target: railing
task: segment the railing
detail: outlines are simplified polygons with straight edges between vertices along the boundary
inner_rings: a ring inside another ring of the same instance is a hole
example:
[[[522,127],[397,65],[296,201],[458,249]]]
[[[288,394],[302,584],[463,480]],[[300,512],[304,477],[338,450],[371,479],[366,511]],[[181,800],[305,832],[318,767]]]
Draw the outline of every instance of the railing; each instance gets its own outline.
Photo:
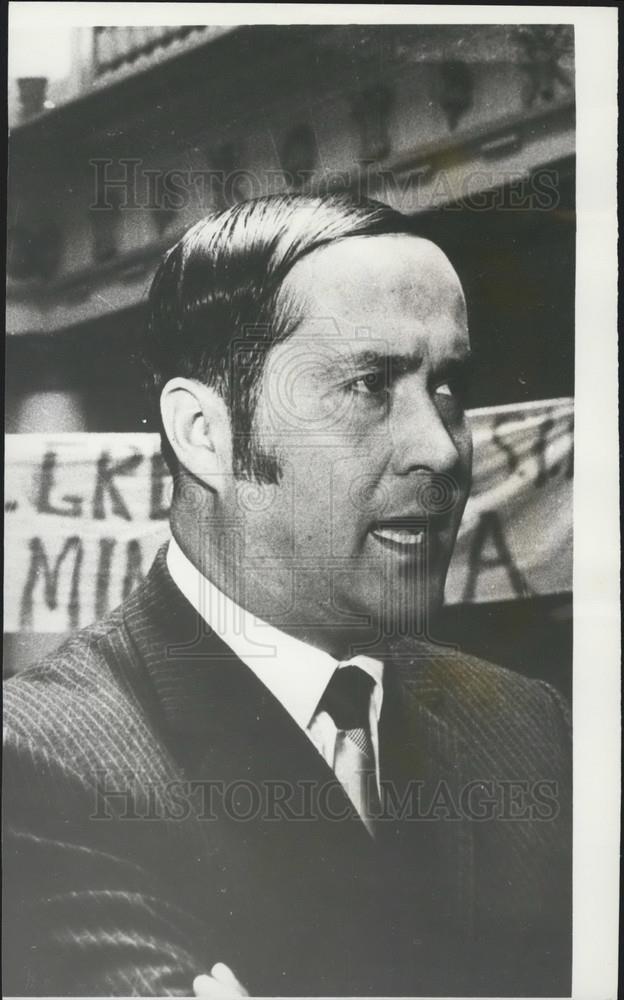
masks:
[[[234,30],[238,26],[198,25],[171,25],[167,26],[117,26],[75,27],[71,29],[72,38],[70,63],[62,74],[51,76],[45,63],[34,74],[9,78],[8,108],[10,128],[13,130],[46,116],[49,112],[126,78],[134,76],[212,41]]]
[[[218,26],[170,25],[168,26],[147,26],[125,27],[97,26],[93,28],[93,73],[96,78],[108,73],[126,69],[133,69],[139,61],[142,69],[146,64],[156,63],[171,56],[177,51],[211,39],[232,29]]]

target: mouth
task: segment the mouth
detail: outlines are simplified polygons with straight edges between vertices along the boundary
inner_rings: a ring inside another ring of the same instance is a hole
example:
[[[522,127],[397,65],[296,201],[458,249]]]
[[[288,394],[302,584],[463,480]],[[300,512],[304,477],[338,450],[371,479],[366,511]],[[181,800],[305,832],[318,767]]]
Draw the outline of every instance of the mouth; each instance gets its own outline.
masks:
[[[386,547],[399,552],[409,552],[414,553],[423,547],[425,540],[425,530],[421,521],[417,523],[413,520],[396,520],[385,522],[377,522],[369,531],[375,539]]]

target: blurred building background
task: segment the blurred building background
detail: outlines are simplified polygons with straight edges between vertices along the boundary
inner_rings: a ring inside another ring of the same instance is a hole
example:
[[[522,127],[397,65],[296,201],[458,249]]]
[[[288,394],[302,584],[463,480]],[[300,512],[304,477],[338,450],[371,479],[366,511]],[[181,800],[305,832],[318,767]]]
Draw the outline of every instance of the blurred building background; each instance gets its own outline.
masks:
[[[75,431],[143,431],[149,428],[136,359],[146,292],[161,253],[196,219],[237,199],[284,190],[358,190],[390,203],[413,216],[415,231],[432,237],[450,256],[466,288],[473,345],[478,362],[471,405],[477,407],[574,395],[574,77],[573,28],[566,26],[408,26],[208,26],[59,28],[12,39],[9,97],[10,126],[6,426],[8,433]],[[489,658],[543,676],[569,691],[571,596],[449,608],[446,626],[463,644]],[[6,647],[10,670],[32,658],[35,646],[25,637],[12,636]]]

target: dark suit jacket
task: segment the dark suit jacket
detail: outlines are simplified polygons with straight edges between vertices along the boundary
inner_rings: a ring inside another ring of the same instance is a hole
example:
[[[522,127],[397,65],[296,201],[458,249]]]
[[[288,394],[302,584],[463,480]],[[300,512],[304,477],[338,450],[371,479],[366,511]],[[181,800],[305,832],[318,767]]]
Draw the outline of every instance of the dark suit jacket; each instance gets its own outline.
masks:
[[[173,584],[162,550],[144,584],[108,619],[71,637],[60,651],[5,684],[5,991],[10,994],[192,995],[192,978],[221,960],[231,966],[253,995],[563,995],[570,990],[570,800],[566,711],[554,689],[456,652],[433,647],[407,663],[387,664],[380,732],[380,756],[389,814],[373,843],[319,753],[254,674],[203,624]]]

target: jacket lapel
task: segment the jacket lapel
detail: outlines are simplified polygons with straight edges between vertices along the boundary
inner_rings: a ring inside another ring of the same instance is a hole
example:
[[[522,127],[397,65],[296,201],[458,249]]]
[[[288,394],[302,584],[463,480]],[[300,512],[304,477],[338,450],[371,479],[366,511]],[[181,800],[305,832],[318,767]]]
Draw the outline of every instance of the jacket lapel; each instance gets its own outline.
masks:
[[[206,852],[218,863],[230,926],[231,950],[223,956],[261,993],[265,976],[268,993],[274,992],[274,963],[284,965],[284,991],[323,993],[325,986],[329,992],[369,992],[374,979],[389,972],[378,968],[379,953],[395,954],[399,991],[404,980],[423,982],[423,967],[429,960],[434,984],[448,956],[432,961],[423,949],[425,924],[434,932],[444,923],[441,940],[448,940],[458,913],[467,930],[472,906],[471,834],[468,824],[449,813],[449,801],[456,801],[464,779],[465,746],[444,713],[444,692],[430,682],[426,659],[407,666],[387,664],[380,732],[380,774],[400,803],[420,795],[415,814],[382,821],[374,844],[330,768],[279,702],[193,610],[169,576],[164,546],[144,583],[124,605],[125,631],[116,637],[126,682],[150,713],[155,731],[185,779],[209,788]],[[302,947],[306,934],[322,949]],[[258,939],[257,952],[249,943]]]
[[[133,651],[132,685],[144,704],[146,694],[171,754],[185,773],[223,775],[229,782],[246,781],[335,782],[333,773],[307,737],[279,702],[251,671],[196,613],[175,585],[168,572],[163,546],[144,584],[125,605],[124,618]],[[342,801],[334,800],[335,811],[357,817],[347,797],[343,792]],[[359,821],[354,826],[362,829],[364,844],[369,839]]]
[[[377,882],[373,842],[329,766],[280,703],[196,613],[176,587],[168,572],[163,548],[144,583],[123,607],[129,647],[133,650],[131,685],[142,704],[152,706],[154,727],[184,779],[193,784],[203,805],[203,829],[208,879],[215,879],[210,897],[228,926],[226,953],[221,957],[258,991],[275,992],[275,967],[282,968],[285,992],[316,992],[324,975],[329,992],[343,985],[345,955],[374,956],[365,942],[363,946],[353,919],[353,909],[373,904]],[[307,950],[301,946],[307,935],[314,945]]]

